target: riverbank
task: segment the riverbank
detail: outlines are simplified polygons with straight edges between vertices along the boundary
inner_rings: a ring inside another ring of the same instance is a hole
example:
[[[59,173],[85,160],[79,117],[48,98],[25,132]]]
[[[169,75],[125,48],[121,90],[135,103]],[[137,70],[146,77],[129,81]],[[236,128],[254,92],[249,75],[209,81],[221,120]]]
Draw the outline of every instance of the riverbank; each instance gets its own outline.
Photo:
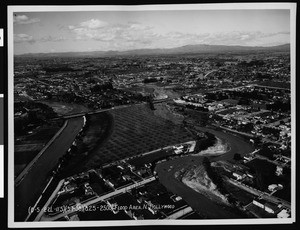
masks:
[[[170,191],[180,196],[195,210],[196,210],[203,216],[207,219],[220,219],[243,218],[243,217],[231,211],[230,207],[221,204],[220,200],[216,201],[213,197],[212,199],[188,186],[180,180],[178,178],[178,172],[189,169],[193,167],[197,167],[202,164],[203,158],[202,156],[186,156],[163,162],[158,164],[155,169],[159,178],[160,182]]]
[[[210,157],[211,161],[226,160],[233,160],[234,153],[238,153],[244,155],[254,150],[254,146],[253,146],[238,136],[205,127],[195,127],[196,130],[203,132],[208,132],[214,135],[217,140],[214,145],[196,154],[191,155],[178,158],[158,164],[155,169],[162,184],[174,193],[180,196],[195,210],[196,210],[207,218],[216,218],[220,219],[225,218],[245,218],[240,214],[236,213],[227,201],[225,196],[219,192],[208,176],[203,168],[202,163],[204,156]]]
[[[230,144],[223,140],[217,137],[216,138],[216,142],[213,146],[209,147],[205,150],[203,150],[198,153],[194,154],[196,156],[219,156],[228,152],[231,150]]]
[[[57,163],[59,158],[65,154],[68,149],[83,126],[83,117],[78,118],[70,119],[67,125],[61,133],[53,142],[44,152],[40,157],[37,163],[33,165],[27,174],[22,179],[19,184],[15,186],[15,204],[14,202],[15,221],[24,221],[24,220],[28,214],[28,207],[32,207],[40,195],[47,183],[47,179],[51,173],[51,171]]]
[[[228,202],[226,197],[222,194],[220,192],[217,188],[216,184],[213,183],[213,182],[206,171],[204,166],[202,165],[193,165],[192,167],[175,174],[175,177],[179,179],[186,185],[210,199],[224,205],[230,205]]]
[[[248,142],[246,141],[242,138],[233,134],[205,127],[195,126],[194,129],[203,132],[208,132],[212,134],[217,138],[221,139],[223,143],[227,143],[230,148],[225,152],[223,154],[209,155],[212,157],[211,161],[228,160],[233,160],[233,157],[235,153],[239,153],[242,157],[243,156],[254,151],[255,147]]]

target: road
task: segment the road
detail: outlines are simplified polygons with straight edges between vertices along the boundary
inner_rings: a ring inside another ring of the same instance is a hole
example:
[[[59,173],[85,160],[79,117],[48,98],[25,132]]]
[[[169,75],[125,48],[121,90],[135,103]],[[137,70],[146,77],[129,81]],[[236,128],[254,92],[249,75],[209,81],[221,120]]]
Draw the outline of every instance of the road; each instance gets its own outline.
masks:
[[[281,204],[290,209],[291,207],[291,203],[279,198],[272,196],[269,194],[258,190],[245,185],[240,182],[236,181],[237,180],[229,179],[228,177],[227,181],[236,186],[250,193],[258,196],[267,201],[277,204]]]
[[[66,120],[64,124],[61,128],[50,140],[43,148],[34,158],[25,168],[17,177],[15,180],[15,185],[18,185],[20,183],[38,160],[44,153],[48,148],[55,140],[63,131],[67,126],[68,122],[68,120]]]
[[[193,212],[193,209],[192,208],[188,206],[189,207],[187,207],[176,212],[165,218],[166,219],[178,219],[184,216],[189,213]]]
[[[146,102],[142,102],[140,103],[132,104],[116,106],[111,108],[95,110],[95,111],[86,112],[70,114],[68,115],[63,115],[52,119],[52,120],[63,119],[69,119],[79,117],[86,115],[91,115],[96,114],[113,110],[124,109],[122,108],[130,107],[134,105],[140,105],[148,103]],[[156,104],[166,102],[170,102],[173,100],[169,98],[167,99],[155,100],[154,99],[153,104]]]
[[[69,119],[73,118],[80,117],[87,115],[91,115],[100,113],[108,111],[120,109],[128,107],[135,105],[147,104],[145,103],[147,102],[140,102],[142,103],[132,104],[124,105],[112,107],[113,108],[101,109],[97,110],[88,112],[77,113],[66,115],[62,115],[52,119],[52,120],[63,119]]]
[[[52,217],[42,217],[42,214],[39,214],[38,218],[34,221],[40,221],[38,220],[47,221],[54,221],[59,219],[67,215],[78,212],[80,208],[79,209],[80,205],[82,208],[83,206],[87,207],[94,204],[98,203],[101,201],[108,199],[112,197],[128,191],[128,190],[132,190],[134,188],[142,186],[155,180],[156,178],[152,176],[153,177],[148,178],[134,184],[118,189],[112,192],[88,201],[78,205],[72,209],[72,208],[68,211],[64,212]],[[49,203],[51,202],[46,202]]]
[[[218,126],[213,124],[211,125],[214,126],[214,127],[222,129],[227,131],[233,133],[244,136],[251,138],[255,138],[255,136],[251,134],[243,132],[242,132],[232,129],[222,126]]]
[[[255,84],[252,84],[252,86],[260,87],[263,88],[267,88],[276,89],[290,91],[290,88],[275,87],[273,86],[267,86]]]
[[[28,208],[33,206],[47,184],[50,177],[51,172],[53,168],[57,163],[59,158],[65,154],[65,153],[72,144],[76,136],[82,128],[84,123],[83,116],[78,118],[70,119],[66,127],[61,133],[44,152],[39,158],[37,162],[32,166],[28,172],[16,186],[14,191],[15,203],[14,209],[15,215],[15,221],[24,221],[28,214]]]

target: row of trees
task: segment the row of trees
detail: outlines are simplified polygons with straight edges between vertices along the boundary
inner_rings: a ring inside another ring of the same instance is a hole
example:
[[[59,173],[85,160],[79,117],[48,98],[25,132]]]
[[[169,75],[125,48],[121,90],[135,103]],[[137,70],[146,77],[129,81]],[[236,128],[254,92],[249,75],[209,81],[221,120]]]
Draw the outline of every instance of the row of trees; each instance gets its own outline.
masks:
[[[228,190],[226,188],[222,177],[211,165],[211,163],[208,157],[204,157],[202,163],[207,173],[207,174],[212,181],[214,183],[221,194],[226,195],[227,199],[230,204],[237,204],[238,202],[238,200],[232,196]],[[241,212],[236,208],[232,210],[239,213]]]
[[[201,151],[207,149],[209,147],[214,145],[217,139],[216,138],[214,135],[208,132],[205,132],[205,137],[203,138],[198,137],[197,135],[196,139],[197,138],[196,148],[195,146],[195,151]]]

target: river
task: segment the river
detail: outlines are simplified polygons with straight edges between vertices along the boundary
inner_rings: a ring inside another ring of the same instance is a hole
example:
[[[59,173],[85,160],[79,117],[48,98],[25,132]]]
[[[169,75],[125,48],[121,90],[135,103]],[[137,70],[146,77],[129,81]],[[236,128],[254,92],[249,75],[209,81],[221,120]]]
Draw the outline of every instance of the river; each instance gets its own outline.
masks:
[[[165,162],[158,164],[156,168],[160,182],[169,190],[174,193],[182,197],[191,207],[199,212],[203,216],[209,219],[229,219],[244,218],[244,217],[232,211],[232,209],[223,205],[219,204],[215,201],[197,192],[183,183],[175,177],[175,173],[183,169],[184,170],[191,168],[198,165],[202,164],[203,156],[195,156],[186,156],[178,158]],[[229,144],[230,150],[222,155],[211,158],[211,161],[224,160],[232,160],[235,153],[239,153],[242,155],[252,152],[255,149],[252,145],[245,141],[241,138],[228,133],[207,128],[203,128],[197,127],[203,131],[209,132],[215,135],[216,137]]]
[[[24,221],[24,220],[28,214],[28,209],[31,205],[32,208],[42,192],[48,181],[51,172],[53,168],[57,163],[59,158],[65,154],[68,149],[83,126],[83,117],[78,118],[70,119],[66,127],[62,132],[55,140],[45,151],[24,177],[20,183],[15,187],[14,191],[14,195],[15,199],[14,204],[15,221]]]

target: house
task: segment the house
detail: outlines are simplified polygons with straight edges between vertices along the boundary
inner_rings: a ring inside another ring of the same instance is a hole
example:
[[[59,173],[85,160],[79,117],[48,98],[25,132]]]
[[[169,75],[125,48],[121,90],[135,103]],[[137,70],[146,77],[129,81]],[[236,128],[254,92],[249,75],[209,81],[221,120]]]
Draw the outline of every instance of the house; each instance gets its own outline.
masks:
[[[242,158],[244,158],[243,162],[244,160],[244,163],[248,163],[247,162],[252,160],[254,158],[251,156],[245,156]]]
[[[268,186],[268,190],[272,192],[276,189],[277,189],[278,186],[276,184],[272,184]]]
[[[182,197],[174,195],[173,194],[170,198],[175,202],[182,200]]]
[[[253,200],[252,203],[257,206],[263,209],[264,209],[265,205],[264,206],[265,202],[264,200]]]
[[[274,214],[278,209],[278,208],[275,204],[267,202],[266,204],[265,202],[265,208],[264,206],[265,211],[267,211],[269,213]]]
[[[251,179],[255,178],[254,177],[252,174],[248,173],[246,173],[247,177]]]
[[[130,175],[125,174],[125,175],[122,176],[122,178],[124,181],[128,181],[132,179],[131,178]]]
[[[290,216],[289,212],[285,209],[281,210],[277,215],[277,218],[288,218]]]
[[[115,186],[110,180],[104,180],[106,184],[112,188],[116,187]]]
[[[241,180],[245,178],[246,175],[243,173],[239,171],[235,172],[234,171],[232,175],[238,180]]]
[[[278,176],[282,175],[283,173],[283,167],[277,165],[275,174]]]
[[[93,195],[94,193],[93,189],[90,187],[89,183],[85,183],[84,185],[85,191],[85,195]]]
[[[176,154],[180,154],[184,151],[181,149],[175,149],[174,152]]]
[[[131,171],[135,170],[135,166],[134,165],[130,165],[129,163],[128,167],[129,167]]]

